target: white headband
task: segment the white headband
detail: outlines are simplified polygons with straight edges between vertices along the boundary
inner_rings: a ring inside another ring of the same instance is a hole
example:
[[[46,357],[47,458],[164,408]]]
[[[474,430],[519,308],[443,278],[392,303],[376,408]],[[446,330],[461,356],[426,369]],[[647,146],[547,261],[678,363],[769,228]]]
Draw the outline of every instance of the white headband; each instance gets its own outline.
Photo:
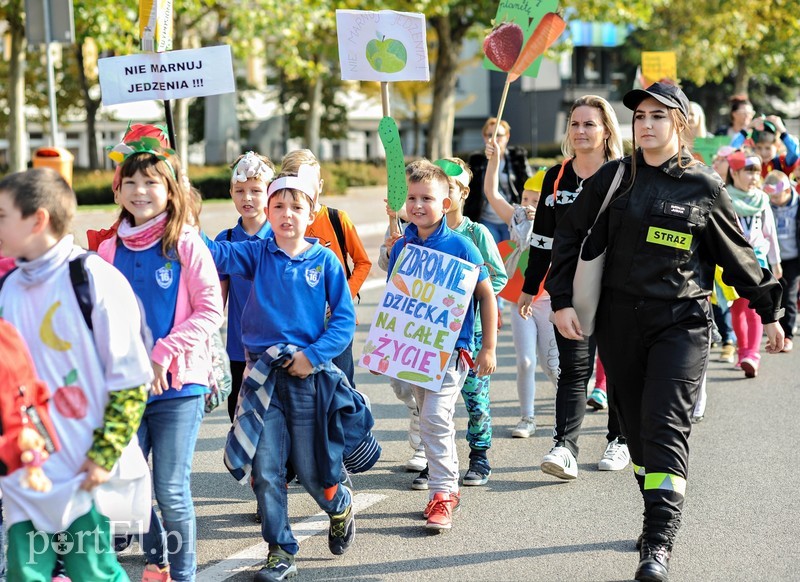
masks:
[[[268,200],[276,192],[283,189],[295,189],[304,193],[311,200],[311,208],[315,209],[316,205],[318,185],[319,185],[317,174],[313,167],[306,164],[299,166],[297,176],[286,176],[276,179],[269,185],[268,192]]]
[[[249,179],[254,178],[269,182],[275,175],[274,171],[252,151],[248,151],[242,159],[238,163],[233,170],[231,180],[231,184],[238,182],[245,182]]]

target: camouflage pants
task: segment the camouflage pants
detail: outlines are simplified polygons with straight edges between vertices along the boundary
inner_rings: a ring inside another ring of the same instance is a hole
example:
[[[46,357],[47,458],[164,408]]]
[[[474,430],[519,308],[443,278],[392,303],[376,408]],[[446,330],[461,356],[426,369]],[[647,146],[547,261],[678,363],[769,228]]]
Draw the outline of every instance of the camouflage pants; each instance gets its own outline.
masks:
[[[467,410],[469,418],[466,439],[471,449],[487,450],[491,447],[492,431],[489,393],[490,385],[490,376],[477,377],[474,370],[470,370],[461,391]],[[476,357],[482,345],[482,333],[478,332],[475,335],[475,349],[472,354],[472,358]]]

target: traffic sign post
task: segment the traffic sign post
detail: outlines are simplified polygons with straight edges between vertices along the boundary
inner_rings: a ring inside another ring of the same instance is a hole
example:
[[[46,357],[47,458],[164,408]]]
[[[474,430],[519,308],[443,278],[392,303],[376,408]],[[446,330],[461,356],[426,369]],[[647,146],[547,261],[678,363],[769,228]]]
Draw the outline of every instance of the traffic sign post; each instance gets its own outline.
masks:
[[[26,35],[29,45],[45,44],[48,87],[48,96],[50,115],[50,139],[52,147],[58,146],[58,125],[56,101],[54,68],[52,54],[52,43],[56,42],[71,44],[75,41],[73,10],[72,0],[25,0],[26,19]]]

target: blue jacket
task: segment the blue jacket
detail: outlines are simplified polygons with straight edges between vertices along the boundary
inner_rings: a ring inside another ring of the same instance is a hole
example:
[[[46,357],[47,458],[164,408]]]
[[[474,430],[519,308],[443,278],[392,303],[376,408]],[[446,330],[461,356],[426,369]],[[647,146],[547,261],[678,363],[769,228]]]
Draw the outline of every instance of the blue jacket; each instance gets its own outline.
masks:
[[[342,463],[350,473],[364,472],[373,466],[380,456],[381,449],[371,432],[374,420],[361,394],[352,389],[343,373],[329,361],[316,367],[311,378],[316,388],[316,434],[314,454],[321,479],[326,489],[340,482]],[[299,350],[296,346],[280,344],[271,347],[258,359],[241,388],[235,419],[228,434],[224,454],[224,463],[233,476],[242,484],[248,483],[253,461],[263,429],[264,416],[269,406],[277,377],[276,373],[288,356]]]

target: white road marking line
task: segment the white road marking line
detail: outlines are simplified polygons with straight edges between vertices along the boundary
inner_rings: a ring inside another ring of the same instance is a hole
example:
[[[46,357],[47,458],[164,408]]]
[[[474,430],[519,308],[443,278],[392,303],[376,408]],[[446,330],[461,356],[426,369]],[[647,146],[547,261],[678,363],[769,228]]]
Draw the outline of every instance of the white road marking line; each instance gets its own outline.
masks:
[[[267,542],[261,542],[224,559],[217,563],[197,573],[197,580],[201,582],[221,582],[228,579],[241,572],[265,562],[268,554],[268,546]],[[301,522],[292,526],[292,530],[299,544],[312,536],[328,531],[329,523],[328,515],[323,511]],[[355,495],[353,500],[355,513],[357,513],[384,499],[386,495],[360,493]]]

